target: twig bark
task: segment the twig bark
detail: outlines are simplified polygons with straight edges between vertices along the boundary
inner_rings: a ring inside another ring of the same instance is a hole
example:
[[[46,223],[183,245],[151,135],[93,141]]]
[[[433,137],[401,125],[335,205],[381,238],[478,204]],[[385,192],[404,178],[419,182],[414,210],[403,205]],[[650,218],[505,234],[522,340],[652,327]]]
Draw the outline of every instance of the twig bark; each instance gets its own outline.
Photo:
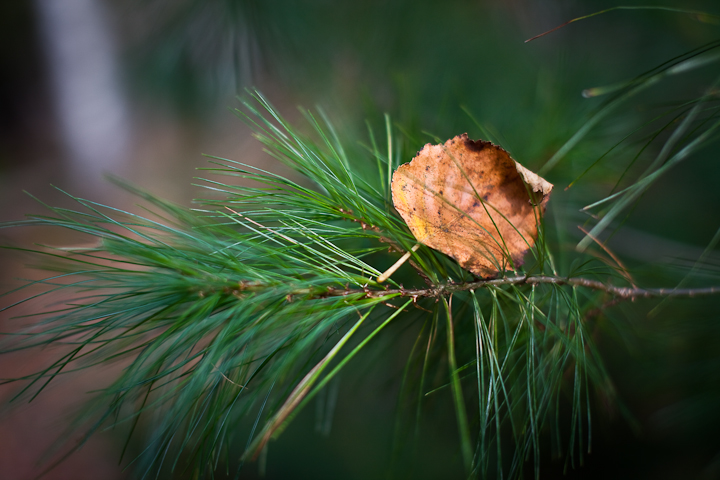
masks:
[[[671,297],[684,296],[691,297],[707,295],[720,294],[720,286],[690,289],[621,287],[586,278],[576,277],[530,276],[516,276],[497,279],[455,284],[446,284],[431,288],[412,290],[403,289],[373,290],[366,292],[370,296],[381,296],[391,294],[396,294],[407,297],[437,297],[455,292],[473,290],[490,286],[511,285],[535,285],[544,284],[567,285],[604,291],[614,296],[626,299],[660,297]],[[348,294],[361,292],[349,290]]]
[[[360,295],[365,298],[378,298],[391,295],[403,297],[424,298],[437,298],[457,292],[475,290],[492,286],[513,285],[539,285],[543,284],[566,285],[603,291],[617,298],[626,299],[661,297],[693,297],[720,294],[720,286],[676,289],[672,288],[654,288],[622,287],[604,283],[599,281],[580,277],[529,276],[513,276],[504,278],[461,283],[451,283],[438,285],[422,289],[407,289],[403,288],[389,289],[374,289],[367,287],[361,289],[325,287],[318,287],[317,289],[303,288],[292,291],[288,294],[288,301],[296,296],[308,299],[356,295]],[[265,290],[273,286],[258,283],[248,283],[242,282],[234,292]]]

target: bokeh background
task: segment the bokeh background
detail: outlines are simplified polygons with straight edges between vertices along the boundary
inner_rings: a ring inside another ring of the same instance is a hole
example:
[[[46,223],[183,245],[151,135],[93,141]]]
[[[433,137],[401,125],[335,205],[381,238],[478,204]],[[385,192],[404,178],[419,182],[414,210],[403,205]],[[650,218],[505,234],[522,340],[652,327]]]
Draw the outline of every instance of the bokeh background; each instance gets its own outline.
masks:
[[[474,138],[493,138],[530,169],[542,165],[602,104],[603,99],[582,97],[583,89],[625,81],[665,61],[720,37],[720,26],[712,18],[655,11],[613,12],[577,23],[525,45],[524,40],[567,21],[621,3],[601,0],[348,1],[308,0],[4,0],[0,6],[0,221],[11,221],[43,209],[27,192],[47,203],[67,206],[73,202],[60,191],[140,213],[133,197],[103,180],[105,174],[115,174],[167,199],[190,207],[192,199],[205,194],[192,183],[196,168],[205,166],[204,153],[287,172],[267,155],[232,111],[246,88],[257,88],[292,121],[301,121],[295,106],[322,107],[350,142],[363,137],[367,122],[380,134],[386,112],[406,137],[423,142],[467,132]],[[596,404],[592,451],[581,468],[568,469],[565,478],[720,478],[720,412],[720,326],[717,299],[672,302],[659,316],[647,318],[648,303],[626,305],[627,329],[610,332],[599,342],[623,405]],[[317,413],[307,409],[268,451],[266,478],[460,478],[461,468],[450,403],[444,399],[430,400],[420,457],[397,464],[392,447],[399,375],[409,347],[397,331],[398,343],[387,339],[388,354],[371,364],[354,364],[338,386],[332,425],[317,421]],[[703,251],[720,225],[718,148],[710,145],[656,185],[640,202],[610,246],[641,275],[647,262],[665,265],[668,283],[682,276]],[[554,216],[580,225],[587,219],[577,212],[583,200],[605,196],[635,151],[619,149],[580,184],[565,192],[563,187],[658,108],[701,95],[719,72],[714,63],[690,75],[671,79],[628,104],[600,125],[546,178],[556,184]],[[17,402],[0,416],[0,478],[29,479],[43,471],[54,454],[48,451],[86,395],[113,374],[112,370],[93,369],[59,381],[31,403]],[[124,438],[111,431],[99,435],[44,479],[134,478],[118,460]],[[69,235],[37,230],[1,230],[1,243],[66,245],[84,241]],[[16,376],[42,365],[51,350],[0,356],[0,377]],[[21,257],[5,253],[1,256],[0,285],[5,292],[19,285],[18,278],[33,277]],[[714,0],[652,3],[720,14]],[[704,280],[720,277],[720,251],[705,252]],[[542,472],[544,478],[561,477],[566,465],[546,452]],[[16,390],[12,385],[0,387],[4,405]],[[243,470],[248,479],[259,475],[254,463]],[[569,244],[579,239],[579,231],[567,232]]]

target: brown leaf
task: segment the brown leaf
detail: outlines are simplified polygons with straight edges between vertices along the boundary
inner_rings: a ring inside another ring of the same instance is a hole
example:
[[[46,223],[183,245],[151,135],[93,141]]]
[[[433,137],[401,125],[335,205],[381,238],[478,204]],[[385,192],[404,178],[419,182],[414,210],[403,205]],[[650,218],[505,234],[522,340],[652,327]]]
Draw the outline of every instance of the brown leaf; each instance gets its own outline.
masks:
[[[522,265],[524,255],[534,244],[537,237],[538,225],[553,186],[512,159],[505,150],[489,142],[471,140],[464,134],[447,141],[444,145],[426,145],[411,162],[400,166],[392,177],[392,193],[394,205],[418,241],[455,259],[462,267],[483,278],[490,278],[503,271]]]

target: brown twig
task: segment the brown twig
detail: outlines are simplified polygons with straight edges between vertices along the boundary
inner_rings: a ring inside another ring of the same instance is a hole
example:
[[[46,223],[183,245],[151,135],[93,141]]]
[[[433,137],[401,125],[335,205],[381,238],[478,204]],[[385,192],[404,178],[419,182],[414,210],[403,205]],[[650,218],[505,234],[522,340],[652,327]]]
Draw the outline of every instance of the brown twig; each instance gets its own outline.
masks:
[[[605,292],[617,298],[626,299],[664,297],[693,297],[720,294],[720,286],[681,289],[669,288],[656,288],[622,287],[604,283],[599,281],[580,277],[530,276],[513,276],[503,278],[461,283],[451,283],[437,285],[422,289],[407,289],[403,287],[394,289],[373,289],[366,287],[361,289],[325,287],[309,288],[300,288],[285,293],[293,297],[297,296],[306,299],[314,299],[345,296],[360,296],[364,298],[380,298],[389,296],[423,298],[437,298],[450,295],[456,292],[467,291],[496,286],[511,285],[535,285],[548,284],[561,286],[565,285],[601,291]],[[258,291],[279,287],[275,285],[252,282],[240,282],[236,288],[225,288],[230,292],[235,293],[239,291]],[[198,294],[204,296],[213,292],[199,291]]]
[[[627,299],[675,296],[685,296],[690,297],[716,294],[720,294],[720,286],[690,289],[656,288],[620,287],[603,283],[599,281],[578,277],[528,276],[516,276],[490,280],[486,280],[456,284],[450,284],[440,285],[433,288],[413,290],[400,289],[379,291],[367,291],[368,296],[383,296],[393,294],[401,296],[436,297],[450,294],[454,292],[473,290],[490,286],[511,285],[534,285],[545,284],[566,285],[604,291],[614,296]],[[359,293],[350,290],[347,294]]]

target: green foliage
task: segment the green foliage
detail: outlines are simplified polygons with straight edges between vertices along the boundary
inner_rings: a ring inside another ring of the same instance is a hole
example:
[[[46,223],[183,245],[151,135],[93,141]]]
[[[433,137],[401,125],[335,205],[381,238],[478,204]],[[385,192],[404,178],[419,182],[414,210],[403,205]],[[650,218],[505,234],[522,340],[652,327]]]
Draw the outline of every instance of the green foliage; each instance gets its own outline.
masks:
[[[62,310],[38,312],[35,326],[9,350],[49,344],[66,344],[67,352],[44,369],[28,377],[21,393],[36,395],[57,375],[104,362],[125,361],[123,373],[97,398],[81,423],[89,435],[99,429],[131,422],[130,434],[143,416],[156,417],[141,460],[148,471],[192,468],[208,474],[218,462],[233,464],[240,439],[238,432],[244,416],[257,415],[245,457],[253,457],[269,438],[277,436],[294,414],[391,320],[420,318],[433,311],[417,341],[426,345],[420,384],[435,390],[427,378],[447,379],[452,388],[465,467],[485,473],[505,463],[515,476],[531,451],[539,468],[540,431],[557,415],[558,400],[564,389],[572,395],[573,423],[567,449],[582,449],[589,376],[599,384],[607,383],[584,326],[581,305],[594,298],[560,286],[489,286],[482,291],[458,293],[439,303],[434,298],[403,301],[396,289],[387,294],[375,280],[387,245],[406,250],[415,242],[397,215],[390,213],[388,171],[394,169],[392,128],[388,122],[388,157],[374,144],[351,161],[331,125],[305,113],[316,140],[310,140],[284,121],[262,96],[255,94],[256,102],[244,101],[243,117],[252,123],[269,152],[302,174],[305,180],[291,180],[229,160],[212,158],[210,172],[254,180],[253,187],[207,180],[208,188],[225,196],[224,200],[204,200],[204,208],[190,212],[135,190],[153,205],[155,220],[75,198],[82,210],[50,208],[54,215],[35,217],[21,224],[55,226],[83,232],[102,241],[98,247],[61,252],[42,251],[53,259],[58,274],[39,282],[52,294],[60,290],[70,299]],[[404,274],[436,284],[471,280],[471,276],[446,257],[423,246],[413,257],[423,276]],[[554,274],[546,250],[528,272]],[[466,412],[466,390],[475,391],[477,406]],[[510,434],[513,446],[503,459],[502,432]],[[342,347],[356,336],[362,337],[350,352]],[[473,382],[465,381],[465,370],[475,370]],[[591,273],[589,264],[573,274]],[[573,372],[571,382],[561,381],[568,371]],[[445,329],[446,343],[437,341]]]
[[[337,131],[324,113],[302,112],[307,123],[301,129],[290,124],[257,92],[238,111],[270,153],[297,173],[287,178],[228,159],[210,157],[209,172],[232,180],[202,179],[209,193],[193,211],[178,207],[115,179],[150,204],[149,214],[141,216],[74,197],[78,210],[47,207],[51,213],[6,226],[32,225],[62,228],[86,234],[99,242],[94,248],[18,250],[43,256],[51,276],[27,285],[45,290],[5,309],[33,302],[32,328],[9,336],[2,352],[52,345],[65,346],[56,360],[31,376],[4,380],[24,382],[19,394],[33,398],[59,375],[105,363],[122,362],[123,370],[94,400],[75,426],[89,436],[102,428],[123,428],[129,442],[137,436],[144,447],[135,460],[144,476],[190,472],[198,477],[233,476],[285,429],[294,416],[358,355],[382,356],[374,347],[390,324],[401,323],[415,339],[402,376],[401,405],[413,407],[412,422],[421,423],[427,397],[449,389],[458,433],[458,456],[468,476],[514,478],[528,475],[526,462],[532,462],[532,476],[540,477],[541,458],[548,449],[574,466],[591,447],[593,394],[610,404],[617,399],[594,338],[605,329],[626,333],[626,317],[607,313],[615,299],[607,292],[563,284],[485,283],[471,289],[452,289],[477,280],[447,257],[422,245],[385,288],[374,279],[400,255],[417,243],[391,205],[389,179],[397,165],[410,159],[422,142],[420,130],[391,120],[369,125],[362,143],[352,134]],[[580,158],[578,182],[604,165],[615,149],[634,152],[620,170],[592,177],[601,188],[612,182],[612,192],[599,201],[592,188],[552,210],[526,266],[511,275],[593,279],[615,285],[634,285],[624,266],[592,249],[594,236],[623,224],[620,215],[630,210],[661,176],[717,137],[716,82],[704,83],[703,95],[675,100],[666,109],[636,120],[619,142],[596,142],[587,149],[605,153]],[[716,41],[677,57],[621,85],[587,91],[588,96],[611,95],[540,170],[549,173],[611,113],[657,83],[718,61]],[[578,216],[564,210],[592,196],[586,211],[603,206],[577,252],[566,247]],[[411,289],[448,287],[441,295],[413,295]],[[550,140],[540,137],[524,151],[541,151]],[[397,451],[414,449],[413,442],[399,436]],[[59,294],[64,300],[62,306],[38,307]],[[658,152],[650,161],[642,153],[659,143]],[[637,161],[648,163],[637,173]]]
[[[50,343],[68,345],[68,351],[48,367],[27,378],[23,391],[37,395],[56,375],[104,362],[126,359],[127,364],[118,379],[100,395],[84,420],[90,423],[88,434],[100,428],[138,420],[154,411],[163,410],[143,456],[146,468],[177,467],[182,457],[201,472],[220,461],[232,462],[225,444],[237,445],[238,422],[255,410],[262,431],[248,453],[281,430],[292,415],[392,318],[421,316],[404,300],[388,313],[388,306],[398,293],[385,294],[373,278],[382,272],[373,266],[384,243],[409,249],[414,240],[397,216],[390,213],[388,175],[395,160],[373,147],[364,152],[365,165],[375,163],[378,168],[360,168],[375,175],[359,175],[350,165],[363,165],[356,155],[352,164],[331,126],[305,113],[317,140],[311,140],[289,126],[259,93],[254,104],[246,100],[244,114],[270,152],[307,178],[296,182],[228,160],[212,159],[210,171],[256,181],[250,188],[208,179],[209,189],[225,194],[225,200],[204,200],[204,208],[189,212],[135,190],[154,205],[157,221],[75,198],[82,210],[50,208],[54,215],[31,218],[22,224],[55,226],[82,232],[101,240],[99,247],[62,252],[45,251],[56,263],[57,274],[40,282],[49,293],[61,290],[72,299],[64,309],[36,314],[37,325],[14,348],[27,348]],[[482,293],[453,295],[455,305],[463,303],[475,312],[453,327],[452,308],[445,302],[418,298],[417,308],[434,310],[425,365],[443,365],[439,358],[447,354],[450,369],[440,376],[451,379],[466,465],[485,470],[494,460],[487,446],[495,445],[500,456],[500,430],[508,428],[514,439],[513,467],[518,469],[528,447],[537,446],[539,430],[555,407],[563,370],[575,369],[574,404],[580,418],[586,374],[601,375],[601,369],[587,353],[576,295],[560,287],[521,289],[496,287]],[[476,359],[479,406],[470,417],[465,410],[462,390],[457,359],[467,362],[473,352],[455,345],[459,327],[477,331]],[[415,254],[416,265],[431,283],[471,279],[454,262],[424,247]],[[341,348],[353,334],[364,337],[350,353]],[[447,349],[435,342],[442,324],[447,324]],[[481,433],[474,445],[470,431]],[[364,290],[380,293],[369,297]]]

